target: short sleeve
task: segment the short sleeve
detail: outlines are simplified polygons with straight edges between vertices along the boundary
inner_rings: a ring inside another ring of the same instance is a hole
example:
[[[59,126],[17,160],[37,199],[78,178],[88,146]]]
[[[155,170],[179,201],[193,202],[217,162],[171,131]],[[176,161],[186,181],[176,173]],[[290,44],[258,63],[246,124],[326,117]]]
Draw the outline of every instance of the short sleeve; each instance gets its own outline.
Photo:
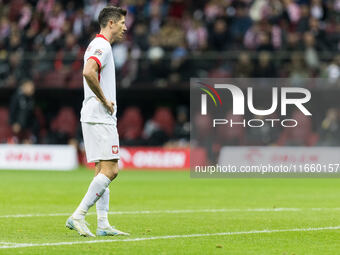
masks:
[[[88,47],[90,48],[87,49],[88,53],[88,57],[87,60],[90,59],[92,59],[96,61],[100,69],[105,65],[107,56],[109,53],[109,48],[104,46],[106,45],[94,44]]]

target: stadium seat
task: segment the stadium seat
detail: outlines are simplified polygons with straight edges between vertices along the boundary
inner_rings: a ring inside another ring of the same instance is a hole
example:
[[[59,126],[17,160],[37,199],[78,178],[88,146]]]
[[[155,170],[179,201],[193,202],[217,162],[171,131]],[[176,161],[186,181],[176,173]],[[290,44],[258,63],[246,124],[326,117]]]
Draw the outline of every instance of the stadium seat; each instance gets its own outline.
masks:
[[[52,71],[48,73],[47,73],[43,79],[42,87],[49,88],[65,88],[66,86],[66,76],[67,76],[64,72],[58,71]]]
[[[66,133],[69,137],[74,137],[76,133],[78,122],[78,120],[75,114],[73,109],[70,107],[63,107],[59,112],[56,118],[52,121],[51,128],[54,131],[62,133]]]
[[[0,107],[0,123],[1,125],[5,124],[9,124],[8,123],[9,116],[8,109],[4,107]]]
[[[124,139],[130,140],[140,138],[142,133],[143,127],[143,119],[140,111],[139,108],[135,107],[128,107],[124,112],[122,116],[118,122],[118,131],[121,138]]]
[[[210,116],[208,115],[202,115],[199,113],[197,113],[194,118],[194,125],[193,125],[196,138],[197,137],[202,137],[208,134],[208,132],[211,132],[211,125],[212,121]]]
[[[46,124],[46,120],[44,114],[41,109],[42,108],[36,107],[34,113],[34,115],[37,120],[39,124],[39,134],[40,138],[45,137],[47,133]]]
[[[217,127],[217,140],[222,142],[222,145],[244,145],[245,141],[245,134],[246,128],[242,126],[244,125],[238,124],[234,125],[231,127],[229,122],[228,125],[221,125]],[[235,122],[242,123],[243,119],[243,117],[238,115],[233,115],[231,112],[227,113],[226,119],[229,121],[232,120],[235,124]]]
[[[9,116],[8,109],[4,107],[0,107],[0,143],[6,142],[7,140],[12,134],[11,128],[9,124]]]
[[[209,72],[208,77],[211,78],[230,78],[231,76],[232,75],[228,72],[224,70],[220,69],[215,69],[217,70],[213,70]]]
[[[163,130],[170,138],[172,135],[174,130],[174,126],[175,122],[174,118],[169,108],[165,107],[161,107],[157,108],[155,113],[153,117],[153,119],[159,126],[161,130]]]
[[[297,145],[312,146],[316,144],[318,140],[318,135],[312,131],[312,122],[311,117],[305,116],[302,112],[298,111],[294,111],[292,115],[292,119],[295,119],[298,123],[297,127],[284,128],[278,140],[277,144],[282,146],[287,145]]]
[[[22,9],[25,3],[25,1],[23,0],[11,0],[10,2],[10,6],[9,10],[6,11],[9,12],[8,15],[11,21],[17,21],[20,16],[21,12]]]
[[[83,86],[82,70],[78,70],[78,71],[72,73],[70,76],[69,80],[67,84],[67,87],[71,89],[75,89],[82,88]]]

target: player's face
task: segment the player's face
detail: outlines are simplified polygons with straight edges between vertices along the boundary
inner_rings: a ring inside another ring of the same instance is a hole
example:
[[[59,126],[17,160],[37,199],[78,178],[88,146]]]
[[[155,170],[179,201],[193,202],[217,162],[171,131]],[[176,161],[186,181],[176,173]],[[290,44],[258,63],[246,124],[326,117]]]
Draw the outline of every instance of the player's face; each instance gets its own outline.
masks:
[[[116,23],[114,25],[112,30],[113,38],[115,38],[116,41],[120,41],[123,40],[125,34],[127,30],[127,28],[125,22],[125,18],[123,15],[120,20]]]

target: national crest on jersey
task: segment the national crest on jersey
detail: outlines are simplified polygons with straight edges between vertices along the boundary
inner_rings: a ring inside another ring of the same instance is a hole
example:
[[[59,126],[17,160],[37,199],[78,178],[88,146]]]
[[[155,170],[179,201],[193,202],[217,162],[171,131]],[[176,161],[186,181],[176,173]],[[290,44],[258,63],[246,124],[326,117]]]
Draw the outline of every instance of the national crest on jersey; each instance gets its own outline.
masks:
[[[112,153],[114,154],[118,154],[118,147],[119,146],[115,145],[113,146],[112,147]]]

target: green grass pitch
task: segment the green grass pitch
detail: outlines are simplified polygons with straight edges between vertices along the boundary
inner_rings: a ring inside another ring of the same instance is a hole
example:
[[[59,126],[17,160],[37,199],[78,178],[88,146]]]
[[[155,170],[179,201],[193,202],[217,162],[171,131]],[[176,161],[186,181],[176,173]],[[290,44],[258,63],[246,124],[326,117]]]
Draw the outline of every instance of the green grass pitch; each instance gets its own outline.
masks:
[[[142,254],[287,254],[340,254],[340,179],[192,179],[189,172],[153,171],[122,171],[116,180],[111,184],[110,215],[110,222],[118,228],[131,233],[130,237],[117,237],[85,238],[65,228],[65,221],[81,200],[93,176],[94,172],[84,169],[68,172],[40,171],[0,171],[0,254]],[[87,217],[91,230],[95,233],[96,227],[95,208],[91,208],[90,213]]]

